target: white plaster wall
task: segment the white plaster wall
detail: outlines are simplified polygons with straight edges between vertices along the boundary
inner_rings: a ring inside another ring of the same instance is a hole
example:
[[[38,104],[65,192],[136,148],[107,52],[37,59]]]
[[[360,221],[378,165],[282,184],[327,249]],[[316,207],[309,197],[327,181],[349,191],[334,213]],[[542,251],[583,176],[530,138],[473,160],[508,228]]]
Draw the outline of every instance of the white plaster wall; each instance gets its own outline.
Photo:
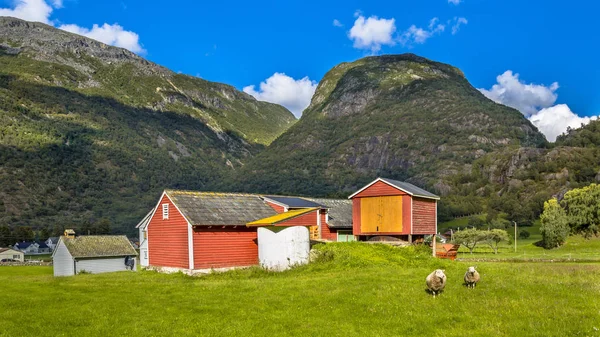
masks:
[[[140,227],[139,230],[140,252],[139,261],[140,259],[140,265],[143,267],[148,267],[149,265],[149,261],[148,242],[147,238],[144,238],[144,231],[147,230],[147,224],[145,225]]]
[[[66,247],[62,240],[59,240],[57,247],[54,251],[53,257],[53,268],[54,276],[70,276],[74,275],[74,261],[71,254]]]
[[[109,258],[83,259],[77,260],[76,265],[76,272],[78,273],[84,271],[95,274],[98,273],[122,271],[128,270],[124,263],[126,257],[113,257]],[[134,272],[137,269],[134,267]]]
[[[259,263],[265,268],[279,271],[288,269],[292,266],[308,263],[310,247],[309,235],[309,228],[302,226],[294,226],[290,227],[258,227],[258,234]]]

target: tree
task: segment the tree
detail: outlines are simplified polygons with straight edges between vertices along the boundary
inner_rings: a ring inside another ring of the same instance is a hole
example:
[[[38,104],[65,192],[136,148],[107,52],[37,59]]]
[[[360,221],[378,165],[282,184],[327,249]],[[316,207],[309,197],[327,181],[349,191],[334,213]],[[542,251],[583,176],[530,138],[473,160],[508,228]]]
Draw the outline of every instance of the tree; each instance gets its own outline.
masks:
[[[476,246],[482,239],[481,231],[474,229],[465,229],[454,233],[453,238],[454,243],[463,245],[469,249],[471,254]]]
[[[9,244],[13,244],[15,243],[13,237],[12,239],[10,228],[7,226],[0,226],[0,247],[5,247],[9,245]]]
[[[484,221],[478,216],[470,216],[468,220],[468,226],[471,227],[479,229],[480,228],[484,225]]]
[[[556,199],[552,199],[544,203],[544,210],[540,217],[541,221],[540,231],[542,235],[542,246],[547,249],[559,247],[561,245],[565,242],[570,232],[570,228],[568,222],[567,215],[564,209],[561,207]]]
[[[14,233],[14,235],[16,239],[16,241],[33,241],[35,237],[35,234],[31,227],[25,226],[20,226],[22,227],[17,227]]]
[[[581,233],[587,237],[598,234],[600,227],[600,185],[594,184],[578,189],[574,189],[566,193],[561,203],[564,207],[567,215],[568,224],[574,233]]]
[[[498,229],[492,229],[492,230],[481,232],[482,240],[492,248],[496,255],[498,251],[498,244],[503,241],[509,241],[509,236],[506,230]]]
[[[499,218],[492,220],[489,224],[489,228],[492,229],[499,229],[504,230],[508,228],[511,225],[509,221],[504,219]]]
[[[97,228],[96,233],[100,235],[103,235],[110,234],[110,220],[106,218],[103,218],[99,220],[97,224]]]
[[[519,231],[519,239],[526,239],[530,237],[530,235],[529,231],[528,231],[524,229],[523,229]]]

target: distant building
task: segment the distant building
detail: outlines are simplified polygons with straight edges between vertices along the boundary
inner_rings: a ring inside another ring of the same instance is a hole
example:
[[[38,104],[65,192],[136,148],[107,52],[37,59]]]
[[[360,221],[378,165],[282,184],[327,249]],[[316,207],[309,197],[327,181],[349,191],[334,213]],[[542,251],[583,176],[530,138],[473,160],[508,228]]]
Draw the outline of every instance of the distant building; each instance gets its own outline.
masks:
[[[61,236],[52,256],[53,260],[54,276],[69,276],[81,273],[81,272],[98,273],[132,270],[136,271],[135,260],[137,253],[126,236],[113,236],[109,235],[93,236],[73,236],[73,233],[68,236]]]
[[[56,246],[60,237],[49,237],[45,242],[48,247],[53,251]]]
[[[24,253],[20,251],[14,249],[8,248],[0,248],[0,262],[14,260],[20,262],[24,262]]]
[[[23,241],[24,242],[19,242],[13,245],[13,249],[18,250],[26,254],[44,254],[51,253],[52,249],[43,241],[35,241],[31,242]]]

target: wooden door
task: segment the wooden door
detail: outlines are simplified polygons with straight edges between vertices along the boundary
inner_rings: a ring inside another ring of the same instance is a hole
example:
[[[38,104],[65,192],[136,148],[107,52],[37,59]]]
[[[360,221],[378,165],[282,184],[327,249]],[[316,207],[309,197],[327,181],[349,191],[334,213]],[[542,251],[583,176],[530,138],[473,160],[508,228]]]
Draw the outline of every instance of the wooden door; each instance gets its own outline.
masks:
[[[373,197],[361,198],[361,231],[364,233],[398,233],[402,232],[402,196],[382,196],[378,197]]]

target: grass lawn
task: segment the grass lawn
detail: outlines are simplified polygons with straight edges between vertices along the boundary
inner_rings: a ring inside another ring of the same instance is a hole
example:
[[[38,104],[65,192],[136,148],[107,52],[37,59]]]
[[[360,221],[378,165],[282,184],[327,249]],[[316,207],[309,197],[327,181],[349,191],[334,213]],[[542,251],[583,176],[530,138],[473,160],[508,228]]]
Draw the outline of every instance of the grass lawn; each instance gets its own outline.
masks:
[[[126,272],[58,278],[53,278],[51,267],[0,267],[0,301],[6,309],[0,316],[0,336],[47,335],[110,336],[158,336],[173,335],[196,336],[395,336],[403,335],[456,336],[600,336],[600,264],[586,263],[512,263],[490,262],[477,263],[483,279],[476,289],[466,289],[462,284],[462,277],[469,263],[432,259],[426,250],[354,243],[337,243],[320,246],[323,253],[319,261],[282,273],[272,273],[256,268],[201,277],[189,277],[179,274],[166,275],[153,272]],[[424,278],[437,267],[446,269],[448,281],[445,293],[435,299],[426,293]]]

